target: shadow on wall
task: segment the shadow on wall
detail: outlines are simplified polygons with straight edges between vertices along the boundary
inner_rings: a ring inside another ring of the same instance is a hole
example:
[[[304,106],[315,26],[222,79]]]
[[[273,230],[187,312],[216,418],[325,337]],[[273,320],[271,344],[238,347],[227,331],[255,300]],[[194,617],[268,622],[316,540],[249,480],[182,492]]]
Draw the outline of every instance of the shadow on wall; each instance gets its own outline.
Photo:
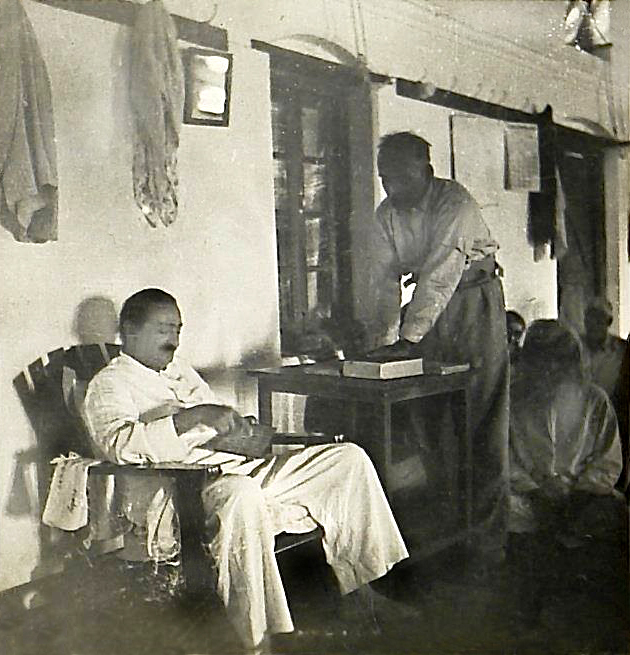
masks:
[[[75,313],[73,331],[80,344],[107,343],[115,343],[118,332],[118,315],[114,304],[111,299],[101,296],[95,296],[84,299],[78,306]]]
[[[64,362],[64,348],[61,347],[47,354],[37,353],[33,362],[24,362],[24,371],[14,379],[14,386],[31,424],[37,442],[37,446],[15,452],[12,476],[6,505],[2,509],[7,515],[17,518],[29,517],[39,521],[48,492],[48,484],[51,473],[50,461],[53,457],[71,450],[80,451],[69,437],[77,432],[72,418],[65,410],[61,366]],[[78,305],[74,313],[73,333],[79,344],[115,344],[118,332],[118,319],[115,305],[111,299],[101,296],[93,296],[85,299]],[[58,537],[40,523],[39,537],[40,543],[40,561],[32,573],[32,578],[52,572],[58,568],[60,559],[60,548],[54,543]],[[85,366],[89,365],[92,358],[85,349]],[[93,346],[100,353],[99,346]]]

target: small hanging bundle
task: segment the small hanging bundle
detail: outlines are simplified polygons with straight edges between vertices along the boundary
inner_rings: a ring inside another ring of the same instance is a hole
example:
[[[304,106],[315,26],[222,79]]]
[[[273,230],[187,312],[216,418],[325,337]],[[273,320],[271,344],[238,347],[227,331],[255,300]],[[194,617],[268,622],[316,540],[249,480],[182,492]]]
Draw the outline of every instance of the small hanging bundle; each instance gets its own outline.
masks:
[[[35,32],[20,0],[0,0],[0,224],[11,232],[16,240],[23,242],[40,243],[57,240],[58,184],[51,85],[44,60],[37,42]]]
[[[151,226],[156,227],[159,222],[167,226],[175,221],[177,214],[177,151],[182,120],[184,99],[184,77],[180,54],[178,49],[176,28],[172,19],[160,0],[152,0],[137,7],[131,38],[130,96],[133,113],[134,138],[133,149],[133,187],[135,201]]]

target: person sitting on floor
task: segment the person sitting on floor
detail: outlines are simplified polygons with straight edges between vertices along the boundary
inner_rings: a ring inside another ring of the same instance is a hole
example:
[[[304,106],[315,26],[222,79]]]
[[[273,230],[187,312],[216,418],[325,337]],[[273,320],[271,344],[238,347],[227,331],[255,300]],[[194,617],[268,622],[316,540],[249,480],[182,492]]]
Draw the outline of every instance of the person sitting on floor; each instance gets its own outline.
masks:
[[[621,469],[621,448],[615,414],[609,399],[603,390],[586,379],[583,372],[579,339],[570,330],[553,320],[533,321],[528,330],[521,358],[521,377],[512,385],[510,427],[510,461],[511,495],[510,527],[512,532],[528,532],[548,527],[560,532],[564,530],[575,533],[581,526],[574,523],[576,505],[585,506],[599,499],[615,499],[614,486]],[[565,520],[571,514],[571,523]]]
[[[84,415],[91,437],[102,457],[119,464],[174,462],[220,465],[224,473],[206,484],[201,496],[206,517],[208,547],[216,572],[218,594],[235,629],[247,648],[262,649],[269,634],[293,632],[293,624],[274,553],[274,537],[281,532],[306,532],[320,524],[324,531],[323,544],[326,558],[335,573],[342,594],[349,594],[387,573],[398,562],[409,556],[371,461],[360,447],[350,443],[313,446],[294,453],[266,459],[252,459],[212,450],[212,439],[217,435],[248,432],[252,426],[230,407],[218,404],[206,382],[176,356],[182,322],[175,298],[160,289],[144,289],[126,300],[119,315],[123,351],[93,378],[86,392]],[[134,523],[146,526],[148,548],[154,558],[173,556],[177,549],[171,525],[166,519],[173,516],[171,489],[156,479],[123,476],[124,507]]]
[[[523,344],[526,332],[526,323],[523,317],[517,312],[509,309],[506,313],[506,324],[510,361],[512,365],[517,363]]]
[[[611,302],[601,297],[591,301],[586,310],[584,318],[585,333],[583,338],[585,367],[593,382],[599,385],[611,398],[620,375],[622,362],[626,346],[625,340],[609,332],[613,316]]]
[[[531,618],[537,618],[545,596],[553,594],[559,585],[558,576],[572,567],[574,548],[582,547],[580,552],[592,544],[610,543],[623,532],[624,499],[613,488],[621,470],[621,450],[615,414],[610,401],[602,389],[588,381],[582,370],[581,349],[578,336],[555,320],[538,320],[529,325],[519,365],[520,373],[511,390],[510,441],[510,466],[511,488],[509,521],[511,562],[520,569],[519,598],[527,613],[532,612]]]
[[[619,391],[622,384],[623,369],[622,364],[626,348],[626,341],[610,332],[613,316],[612,305],[606,298],[597,297],[590,302],[586,310],[584,318],[585,333],[583,339],[585,367],[590,379],[604,390],[612,402],[618,418],[623,459],[623,469],[616,486],[623,491],[627,488],[628,481],[628,460],[630,453],[627,423],[624,419],[629,409],[624,405]]]

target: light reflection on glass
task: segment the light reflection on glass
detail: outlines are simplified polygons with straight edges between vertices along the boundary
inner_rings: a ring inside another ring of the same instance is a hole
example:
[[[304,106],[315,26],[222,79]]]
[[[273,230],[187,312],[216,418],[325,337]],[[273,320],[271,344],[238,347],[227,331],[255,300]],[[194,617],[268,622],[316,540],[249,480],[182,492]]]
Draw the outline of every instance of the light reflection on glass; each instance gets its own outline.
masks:
[[[325,209],[326,201],[326,180],[325,176],[326,170],[324,164],[320,164],[304,163],[303,168],[304,179],[303,182],[303,208],[307,211],[321,211]]]
[[[322,136],[320,132],[319,119],[320,114],[318,108],[307,107],[303,107],[301,112],[302,124],[302,138],[304,155],[308,157],[322,157],[324,154],[324,146]]]
[[[320,262],[321,229],[321,218],[310,218],[306,220],[306,262],[308,266],[317,266]]]

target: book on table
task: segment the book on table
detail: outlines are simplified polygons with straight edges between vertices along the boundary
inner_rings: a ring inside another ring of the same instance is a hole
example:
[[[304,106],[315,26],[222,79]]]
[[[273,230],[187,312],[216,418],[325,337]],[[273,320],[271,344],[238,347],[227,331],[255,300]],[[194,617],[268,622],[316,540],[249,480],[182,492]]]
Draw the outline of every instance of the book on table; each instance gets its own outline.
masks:
[[[342,367],[342,376],[371,379],[393,379],[421,375],[444,375],[468,371],[470,367],[469,363],[454,364],[427,360],[423,358],[386,358],[344,361]]]

